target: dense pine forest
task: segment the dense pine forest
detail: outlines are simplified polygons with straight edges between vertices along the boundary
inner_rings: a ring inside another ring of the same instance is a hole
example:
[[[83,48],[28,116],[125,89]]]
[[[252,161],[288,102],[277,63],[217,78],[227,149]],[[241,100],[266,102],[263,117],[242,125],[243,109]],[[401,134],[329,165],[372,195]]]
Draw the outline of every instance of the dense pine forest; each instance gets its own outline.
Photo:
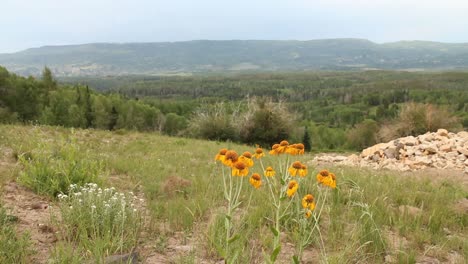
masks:
[[[17,76],[0,66],[0,123],[30,123],[95,129],[155,131],[171,135],[206,138],[213,140],[230,140],[238,142],[267,144],[286,138],[299,141],[309,138],[313,150],[332,150],[359,149],[394,136],[421,133],[441,127],[456,130],[468,129],[468,72],[447,72],[421,73],[385,71],[329,72],[265,73],[234,75],[206,75],[182,77],[150,76],[90,77],[55,79],[50,70],[45,68],[41,78]]]

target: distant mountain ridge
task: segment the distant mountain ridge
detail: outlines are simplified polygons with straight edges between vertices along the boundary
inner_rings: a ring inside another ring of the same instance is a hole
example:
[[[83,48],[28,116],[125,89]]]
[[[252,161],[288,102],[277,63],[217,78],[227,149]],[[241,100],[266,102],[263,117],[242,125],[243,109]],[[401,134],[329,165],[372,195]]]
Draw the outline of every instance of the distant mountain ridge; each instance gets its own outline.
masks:
[[[8,54],[0,54],[0,64],[21,75],[39,75],[44,66],[49,66],[56,76],[95,76],[141,74],[149,75],[170,74],[186,74],[202,72],[286,71],[319,70],[344,70],[387,69],[410,70],[447,70],[468,69],[468,43],[455,44],[423,41],[407,41],[379,44],[363,39],[324,39],[305,41],[252,40],[228,40],[224,41],[208,40],[201,40],[178,42],[136,43],[96,43],[77,45],[55,46],[45,46]]]

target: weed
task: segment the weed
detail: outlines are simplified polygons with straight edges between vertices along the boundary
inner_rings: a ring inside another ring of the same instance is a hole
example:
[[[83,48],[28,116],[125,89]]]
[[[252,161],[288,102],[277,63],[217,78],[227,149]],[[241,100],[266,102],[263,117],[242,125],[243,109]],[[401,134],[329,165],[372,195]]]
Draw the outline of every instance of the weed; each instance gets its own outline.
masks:
[[[100,174],[102,174],[104,166],[102,162],[87,157],[86,152],[81,149],[73,139],[69,142],[63,142],[55,148],[48,148],[44,145],[38,148],[33,155],[27,153],[20,155],[19,159],[24,168],[19,177],[19,181],[24,185],[32,189],[37,193],[44,194],[55,197],[58,193],[68,193],[68,187],[72,184],[84,184],[88,182],[101,182]]]
[[[90,183],[83,186],[71,185],[67,195],[59,193],[61,221],[58,225],[62,228],[61,233],[64,240],[77,245],[85,252],[89,253],[97,262],[102,261],[103,257],[109,254],[122,253],[127,253],[137,246],[138,237],[142,224],[142,216],[138,206],[144,201],[139,199],[131,193],[126,194],[117,192],[114,188],[108,188],[104,189],[98,188],[97,184]],[[67,247],[60,251],[62,256],[67,256]]]

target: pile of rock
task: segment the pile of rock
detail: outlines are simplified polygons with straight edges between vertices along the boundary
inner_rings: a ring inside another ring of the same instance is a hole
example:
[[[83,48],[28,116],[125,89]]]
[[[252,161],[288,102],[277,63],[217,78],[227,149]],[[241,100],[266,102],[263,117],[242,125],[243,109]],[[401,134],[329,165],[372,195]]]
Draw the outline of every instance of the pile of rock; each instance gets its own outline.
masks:
[[[423,134],[416,137],[410,136],[396,139],[386,143],[381,143],[363,150],[359,156],[353,155],[347,157],[343,156],[324,156],[314,158],[316,162],[336,162],[347,165],[357,165],[378,168],[385,168],[402,171],[417,170],[431,167],[439,169],[454,169],[461,170],[468,174],[468,132],[464,131],[457,133],[452,133],[444,129],[440,129],[436,132]]]

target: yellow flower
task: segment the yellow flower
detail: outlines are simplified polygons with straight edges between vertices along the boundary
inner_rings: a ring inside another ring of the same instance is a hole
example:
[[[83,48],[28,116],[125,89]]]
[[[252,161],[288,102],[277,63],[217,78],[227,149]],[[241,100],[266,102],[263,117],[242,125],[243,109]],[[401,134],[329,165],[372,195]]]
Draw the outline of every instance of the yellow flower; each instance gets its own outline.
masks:
[[[222,149],[221,149],[215,157],[215,161],[218,160],[222,162],[224,162],[226,152],[228,151],[228,150],[224,148]]]
[[[240,161],[244,162],[247,167],[252,167],[254,164],[252,158],[252,154],[249,152],[248,151],[244,152],[239,158],[239,162]]]
[[[289,142],[285,140],[281,141],[279,145],[280,145],[277,150],[278,154],[281,154],[286,153],[286,152],[289,147]]]
[[[299,186],[297,182],[298,181],[292,180],[291,180],[288,185],[287,191],[287,195],[288,197],[292,197],[296,192]]]
[[[329,178],[326,184],[325,182],[324,184],[329,186],[330,187],[334,189],[336,188],[336,177],[334,173],[330,173],[329,176]]]
[[[301,162],[297,161],[296,160],[288,170],[291,176],[295,177],[302,168],[302,166]]]
[[[241,162],[242,161],[237,161],[232,167],[232,176],[245,176],[247,175],[249,170],[245,163]]]
[[[273,148],[269,151],[269,154],[273,155],[277,155],[279,154],[278,149],[279,151],[280,144],[275,144],[271,147]]]
[[[312,214],[313,213],[309,210],[308,209],[305,213],[305,217],[308,218],[310,218]]]
[[[236,152],[232,150],[228,150],[225,154],[225,158],[224,159],[223,164],[227,166],[232,167],[234,163],[236,163],[238,160],[238,156],[237,152]]]
[[[302,143],[299,143],[290,145],[289,146],[286,150],[286,154],[287,153],[291,155],[297,155],[304,154],[304,150],[305,148],[303,144]]]
[[[265,155],[262,148],[257,148],[254,155],[253,156],[257,159],[259,159]]]
[[[260,174],[256,173],[253,173],[250,178],[249,181],[251,185],[257,189],[261,186],[262,183]]]
[[[300,155],[304,154],[305,148],[304,144],[300,143],[296,144],[295,143],[296,155]]]
[[[302,164],[301,170],[300,168],[298,172],[299,176],[304,177],[307,175],[308,171],[306,166]]]
[[[334,189],[335,187],[336,189],[336,177],[334,173],[331,173],[326,170],[321,170],[317,176],[317,181],[322,184],[330,187]]]
[[[329,175],[329,174],[328,170],[322,170],[317,174],[316,178],[317,176],[317,181],[320,183],[322,183],[324,178],[328,177]]]
[[[268,177],[272,177],[275,176],[275,172],[276,173],[270,165],[269,167],[267,167],[264,173],[264,175]]]
[[[315,208],[315,204],[313,195],[309,194],[308,194],[304,196],[302,200],[302,204],[303,208],[311,210],[314,210]]]

